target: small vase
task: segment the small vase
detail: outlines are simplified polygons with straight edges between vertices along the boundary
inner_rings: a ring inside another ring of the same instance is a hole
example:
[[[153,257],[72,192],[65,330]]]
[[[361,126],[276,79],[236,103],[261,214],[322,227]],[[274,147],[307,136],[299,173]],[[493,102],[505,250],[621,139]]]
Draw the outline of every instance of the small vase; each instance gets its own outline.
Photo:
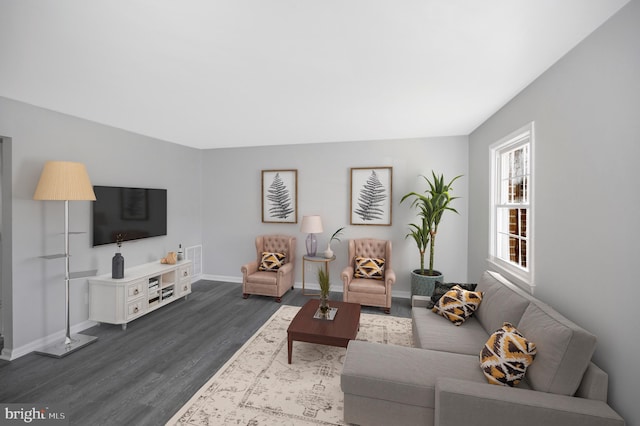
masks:
[[[325,318],[329,316],[328,315],[330,308],[328,304],[328,296],[326,295],[322,295],[321,294],[319,307],[321,315]]]
[[[112,278],[116,279],[120,279],[124,277],[124,257],[123,257],[120,252],[116,253],[112,259]]]
[[[330,244],[329,243],[327,250],[324,251],[324,257],[328,259],[330,259],[333,257],[334,253],[331,248]]]

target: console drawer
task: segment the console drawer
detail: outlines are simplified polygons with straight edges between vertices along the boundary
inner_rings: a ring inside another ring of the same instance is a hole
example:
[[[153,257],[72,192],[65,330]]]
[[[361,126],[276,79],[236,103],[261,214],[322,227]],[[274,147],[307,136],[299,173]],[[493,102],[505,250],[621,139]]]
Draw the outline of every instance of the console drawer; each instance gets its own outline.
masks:
[[[127,308],[127,319],[129,319],[135,317],[144,313],[144,299],[141,299],[136,301],[128,303]]]
[[[134,299],[143,295],[144,289],[144,282],[137,282],[131,284],[127,286],[127,295],[129,300]]]

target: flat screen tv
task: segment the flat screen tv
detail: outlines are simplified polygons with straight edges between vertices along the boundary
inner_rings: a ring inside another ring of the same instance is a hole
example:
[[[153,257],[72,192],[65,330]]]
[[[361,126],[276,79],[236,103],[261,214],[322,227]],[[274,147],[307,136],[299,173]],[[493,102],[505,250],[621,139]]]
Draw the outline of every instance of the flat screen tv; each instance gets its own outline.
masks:
[[[105,186],[94,186],[96,201],[92,203],[92,237],[93,246],[115,243],[118,234],[122,235],[122,240],[127,241],[165,235],[167,234],[167,189],[132,188]]]

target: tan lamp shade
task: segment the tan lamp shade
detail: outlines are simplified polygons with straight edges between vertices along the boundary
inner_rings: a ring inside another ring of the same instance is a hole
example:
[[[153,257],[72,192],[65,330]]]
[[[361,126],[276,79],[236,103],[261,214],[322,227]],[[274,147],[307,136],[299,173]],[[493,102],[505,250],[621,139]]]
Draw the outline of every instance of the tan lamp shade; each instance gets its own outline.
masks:
[[[35,200],[97,200],[85,166],[84,164],[76,162],[58,161],[47,161],[44,166],[36,189],[33,198]]]
[[[308,216],[303,216],[301,228],[301,232],[306,233],[322,233],[323,229],[321,219],[319,215],[310,215]]]

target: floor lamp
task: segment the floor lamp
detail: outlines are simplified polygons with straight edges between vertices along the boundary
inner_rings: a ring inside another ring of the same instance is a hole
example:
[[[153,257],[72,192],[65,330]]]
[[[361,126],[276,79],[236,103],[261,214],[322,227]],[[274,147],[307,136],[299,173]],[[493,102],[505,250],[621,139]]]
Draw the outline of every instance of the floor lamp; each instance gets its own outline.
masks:
[[[75,162],[55,161],[47,161],[44,166],[36,189],[33,198],[35,200],[45,200],[64,201],[65,222],[64,227],[64,235],[65,253],[59,255],[43,256],[48,259],[65,257],[65,307],[66,333],[64,342],[55,343],[36,352],[40,354],[60,358],[97,340],[97,337],[79,334],[71,335],[70,330],[69,301],[69,287],[71,276],[69,269],[69,201],[84,200],[96,201],[94,191],[84,164]],[[82,274],[74,274],[74,278],[80,278]]]

